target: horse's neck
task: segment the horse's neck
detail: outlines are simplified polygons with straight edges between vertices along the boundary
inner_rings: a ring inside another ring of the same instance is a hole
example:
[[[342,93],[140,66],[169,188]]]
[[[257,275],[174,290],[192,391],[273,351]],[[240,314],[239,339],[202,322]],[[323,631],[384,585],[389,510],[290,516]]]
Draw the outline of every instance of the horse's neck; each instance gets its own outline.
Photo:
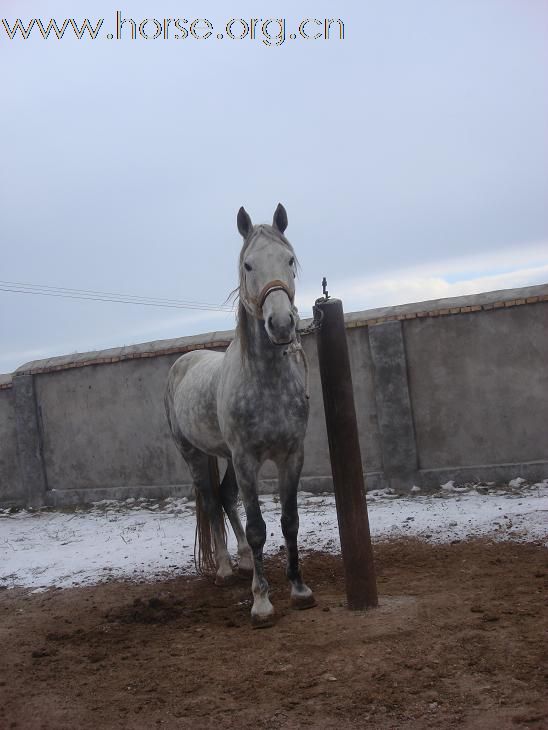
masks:
[[[271,343],[265,330],[263,321],[248,316],[245,324],[246,328],[246,336],[247,352],[243,354],[243,358],[252,373],[255,373],[260,379],[265,373],[275,374],[279,377],[291,371],[289,359],[284,353],[286,348],[282,346],[276,346]],[[243,340],[239,341],[240,348],[243,347]]]

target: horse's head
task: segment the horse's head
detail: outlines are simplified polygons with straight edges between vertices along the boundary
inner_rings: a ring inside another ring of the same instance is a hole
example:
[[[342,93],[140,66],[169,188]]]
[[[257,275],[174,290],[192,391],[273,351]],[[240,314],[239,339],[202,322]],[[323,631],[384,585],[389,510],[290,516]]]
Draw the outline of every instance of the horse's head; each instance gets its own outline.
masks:
[[[237,221],[238,229],[244,240],[244,244],[240,256],[240,300],[249,314],[264,321],[265,330],[273,345],[287,345],[296,338],[296,310],[294,306],[296,261],[295,254],[291,245],[284,235],[288,222],[285,208],[279,203],[274,214],[272,226],[264,224],[253,226],[250,217],[243,207],[238,212]]]

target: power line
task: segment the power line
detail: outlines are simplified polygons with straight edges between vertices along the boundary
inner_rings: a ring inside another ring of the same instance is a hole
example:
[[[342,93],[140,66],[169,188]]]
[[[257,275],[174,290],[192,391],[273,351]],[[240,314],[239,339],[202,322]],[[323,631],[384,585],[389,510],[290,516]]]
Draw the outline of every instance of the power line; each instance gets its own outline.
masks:
[[[97,301],[157,307],[164,308],[189,309],[205,311],[232,312],[232,307],[221,305],[220,306],[196,303],[194,304],[188,303],[177,303],[170,304],[166,302],[154,301],[147,301],[135,298],[114,298],[95,296],[84,294],[71,294],[63,292],[45,291],[34,289],[14,288],[6,287],[0,284],[0,291],[23,294],[30,294],[91,301]]]
[[[189,300],[177,300],[165,298],[150,297],[112,292],[105,292],[93,290],[82,290],[63,287],[55,287],[44,285],[5,281],[0,281],[0,291],[23,294],[31,294],[72,299],[109,302],[166,308],[189,309],[206,311],[233,312],[233,307],[225,304],[219,305]]]
[[[0,285],[12,287],[21,287],[33,289],[42,289],[52,291],[58,291],[76,294],[108,296],[120,297],[135,300],[149,301],[181,305],[186,304],[217,308],[228,306],[199,302],[192,300],[181,299],[174,300],[174,299],[134,295],[115,292],[111,292],[92,290],[85,290],[38,284],[32,284],[20,282],[0,281]]]

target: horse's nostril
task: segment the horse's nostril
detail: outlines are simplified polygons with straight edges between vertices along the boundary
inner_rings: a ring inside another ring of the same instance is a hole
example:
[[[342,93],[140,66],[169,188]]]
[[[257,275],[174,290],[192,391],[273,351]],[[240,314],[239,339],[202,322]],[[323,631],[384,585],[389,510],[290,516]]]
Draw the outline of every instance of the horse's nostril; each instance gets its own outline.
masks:
[[[295,321],[293,316],[290,312],[290,325],[293,327],[295,323]]]
[[[268,317],[268,325],[270,329],[273,329],[273,319],[272,315]]]

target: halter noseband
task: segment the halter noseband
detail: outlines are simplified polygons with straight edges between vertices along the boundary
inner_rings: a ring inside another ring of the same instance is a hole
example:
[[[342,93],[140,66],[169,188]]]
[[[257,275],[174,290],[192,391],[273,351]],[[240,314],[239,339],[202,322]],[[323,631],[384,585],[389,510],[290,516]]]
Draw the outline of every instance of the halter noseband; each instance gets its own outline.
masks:
[[[244,293],[240,295],[240,299],[248,313],[258,319],[263,319],[262,313],[262,309],[267,298],[273,291],[284,291],[288,297],[292,308],[294,308],[294,295],[292,295],[287,284],[280,280],[272,280],[265,285],[257,297],[249,297],[247,294],[244,279]]]
[[[287,285],[283,281],[279,280],[274,280],[267,283],[263,288],[258,298],[257,302],[258,306],[261,311],[268,296],[273,292],[279,290],[284,291],[287,295],[289,299],[291,304],[293,305],[293,298],[291,294]]]

